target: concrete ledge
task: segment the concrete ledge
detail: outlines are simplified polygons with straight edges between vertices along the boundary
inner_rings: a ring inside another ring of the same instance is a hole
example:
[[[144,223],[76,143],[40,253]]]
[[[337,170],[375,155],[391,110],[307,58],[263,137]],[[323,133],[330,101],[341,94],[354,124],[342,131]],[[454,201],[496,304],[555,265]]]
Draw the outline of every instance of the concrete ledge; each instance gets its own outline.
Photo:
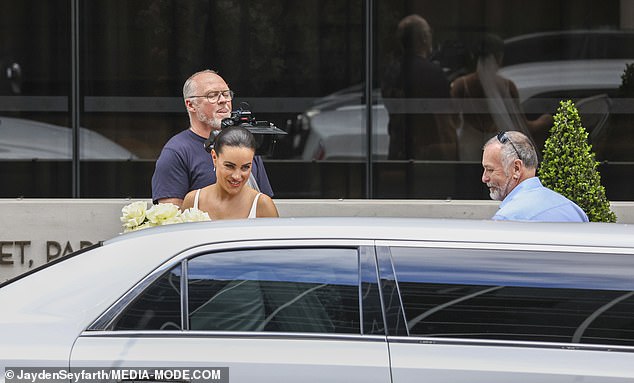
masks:
[[[0,282],[52,260],[94,243],[117,236],[123,231],[119,219],[122,207],[136,200],[124,199],[0,199],[0,278]],[[489,219],[497,209],[498,202],[479,200],[387,200],[302,199],[285,200],[275,199],[281,217],[321,216],[366,216]],[[612,207],[618,218],[618,223],[634,223],[634,202],[613,202]]]
[[[498,203],[491,201],[415,200],[326,200],[313,199],[309,200],[279,200],[275,201],[281,216],[295,217],[304,216],[353,216],[416,217],[442,218],[486,219],[491,217],[497,209]]]

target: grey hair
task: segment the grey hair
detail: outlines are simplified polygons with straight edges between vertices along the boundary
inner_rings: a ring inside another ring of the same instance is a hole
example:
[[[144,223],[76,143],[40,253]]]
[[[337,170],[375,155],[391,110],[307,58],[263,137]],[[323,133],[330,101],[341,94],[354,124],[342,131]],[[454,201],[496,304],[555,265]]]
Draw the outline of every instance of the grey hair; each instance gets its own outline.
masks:
[[[194,78],[201,74],[205,73],[218,74],[216,71],[210,69],[206,69],[197,72],[191,75],[185,82],[183,88],[183,98],[186,99],[194,95],[194,94],[197,90],[196,88],[196,84],[194,80]]]
[[[485,143],[484,148],[496,142],[500,144],[501,146],[500,154],[502,163],[506,170],[515,159],[520,159],[526,168],[532,169],[536,169],[538,165],[538,157],[534,146],[530,138],[524,134],[518,131],[506,131],[505,133],[510,142],[503,144],[498,140],[497,135],[492,137]]]

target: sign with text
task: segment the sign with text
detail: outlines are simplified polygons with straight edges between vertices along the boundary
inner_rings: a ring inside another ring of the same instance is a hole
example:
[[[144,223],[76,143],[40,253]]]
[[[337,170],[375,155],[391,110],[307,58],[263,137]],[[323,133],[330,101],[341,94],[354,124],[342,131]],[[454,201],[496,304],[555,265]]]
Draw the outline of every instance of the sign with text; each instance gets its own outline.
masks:
[[[40,266],[97,243],[117,236],[122,230],[120,221],[121,209],[131,200],[97,200],[89,199],[55,200],[37,200],[0,200],[0,261],[0,283]]]
[[[18,275],[31,269],[89,246],[99,241],[94,239],[90,240],[54,240],[50,239],[41,241],[39,240],[12,240],[0,239],[0,276],[4,277],[5,270],[11,268],[11,275],[7,274],[1,281],[8,279],[14,275]]]

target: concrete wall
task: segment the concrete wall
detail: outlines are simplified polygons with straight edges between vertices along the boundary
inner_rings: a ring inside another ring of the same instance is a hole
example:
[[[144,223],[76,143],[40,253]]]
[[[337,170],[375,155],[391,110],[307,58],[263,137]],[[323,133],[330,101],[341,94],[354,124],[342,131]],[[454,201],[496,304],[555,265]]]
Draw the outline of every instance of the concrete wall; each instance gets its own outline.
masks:
[[[0,282],[91,244],[117,236],[123,231],[119,219],[122,207],[134,201],[127,199],[0,199]],[[282,217],[319,216],[380,216],[485,219],[491,218],[499,203],[491,201],[390,200],[281,200],[274,200]],[[634,202],[613,202],[612,207],[617,215],[619,223],[634,223]]]

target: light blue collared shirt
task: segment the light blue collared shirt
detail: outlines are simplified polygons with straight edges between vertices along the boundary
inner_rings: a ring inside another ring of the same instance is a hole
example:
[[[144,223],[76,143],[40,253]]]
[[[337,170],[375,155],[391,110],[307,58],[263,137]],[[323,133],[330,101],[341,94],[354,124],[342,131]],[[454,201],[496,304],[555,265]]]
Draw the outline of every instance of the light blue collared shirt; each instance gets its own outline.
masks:
[[[531,177],[518,184],[506,197],[500,205],[498,210],[492,219],[497,220],[543,221],[550,222],[589,222],[588,218],[584,211],[577,205],[562,195],[554,191],[543,186],[538,177]]]

